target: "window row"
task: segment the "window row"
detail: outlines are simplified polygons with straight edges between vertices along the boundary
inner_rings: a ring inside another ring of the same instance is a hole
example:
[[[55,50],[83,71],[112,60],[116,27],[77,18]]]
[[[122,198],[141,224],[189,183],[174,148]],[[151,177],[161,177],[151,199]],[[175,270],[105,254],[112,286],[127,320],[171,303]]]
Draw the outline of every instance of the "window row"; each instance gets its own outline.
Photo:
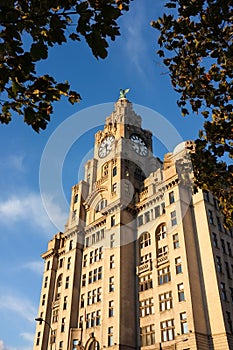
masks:
[[[217,234],[213,232],[212,233],[213,246],[216,248],[220,248],[221,245],[221,248],[224,254],[228,254],[231,258],[232,256],[232,252],[231,243],[228,241],[226,241],[223,239],[218,238]],[[220,246],[219,243],[219,239],[220,241]]]
[[[226,260],[222,265],[222,261],[220,256],[216,256],[216,263],[217,271],[222,274],[224,274],[225,273],[228,279],[232,279],[233,275],[233,264],[229,264]]]
[[[142,226],[142,225],[147,223],[157,218],[164,213],[165,203],[160,204],[162,205],[158,205],[152,209],[148,211],[143,214],[139,215],[137,220],[138,226]]]
[[[103,257],[103,248],[102,246],[98,248],[97,248],[94,250],[90,252],[89,257],[89,264],[92,264],[102,259]],[[84,254],[83,259],[83,267],[86,267],[88,264],[88,254]]]
[[[105,235],[105,231],[106,230],[102,229],[101,230],[96,232],[91,235],[86,237],[85,240],[85,247],[88,247],[102,240],[103,238],[104,240]]]
[[[86,327],[87,329],[92,327],[99,326],[101,323],[101,310],[96,310],[98,311],[94,311],[90,313],[87,313],[86,316]]]
[[[155,344],[155,328],[154,324],[151,324],[140,328],[140,337],[141,347],[153,345]],[[169,320],[162,321],[160,324],[161,337],[161,341],[164,342],[170,341],[175,339],[175,330],[174,319],[167,319]],[[181,314],[180,312],[180,330],[181,334],[186,334],[190,331],[188,329],[187,316],[186,312],[182,312]]]
[[[65,258],[60,258],[58,264],[58,268],[60,268],[64,267]],[[67,260],[66,269],[69,270],[71,266],[71,257],[68,257]]]
[[[142,234],[139,239],[139,245],[140,249],[146,248],[146,247],[151,245],[151,234],[148,232],[146,232]],[[156,239],[157,241],[161,241],[165,238],[167,237],[166,225],[165,224],[161,224],[157,229],[155,235],[156,233]],[[176,233],[172,235],[173,245],[173,249],[176,249],[180,247],[179,237],[178,233]]]

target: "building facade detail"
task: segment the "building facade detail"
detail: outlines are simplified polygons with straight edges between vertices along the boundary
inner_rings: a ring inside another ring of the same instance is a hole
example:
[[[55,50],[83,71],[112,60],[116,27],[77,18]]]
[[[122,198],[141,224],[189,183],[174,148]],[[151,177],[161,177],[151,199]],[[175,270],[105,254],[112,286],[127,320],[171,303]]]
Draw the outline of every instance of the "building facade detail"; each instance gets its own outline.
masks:
[[[219,212],[218,201],[208,192],[199,190],[194,193],[192,189],[192,174],[189,170],[188,154],[196,149],[193,141],[186,141],[172,153],[165,154],[163,162],[152,154],[152,132],[142,128],[142,118],[134,112],[132,104],[122,95],[115,104],[113,113],[107,117],[103,130],[98,131],[95,136],[93,158],[86,163],[84,179],[72,187],[69,216],[64,232],[57,233],[48,243],[48,249],[42,256],[45,263],[38,317],[34,346],[33,350],[101,350],[108,348],[114,350],[159,350],[163,349],[192,350],[233,350],[233,231],[224,229],[223,218]]]

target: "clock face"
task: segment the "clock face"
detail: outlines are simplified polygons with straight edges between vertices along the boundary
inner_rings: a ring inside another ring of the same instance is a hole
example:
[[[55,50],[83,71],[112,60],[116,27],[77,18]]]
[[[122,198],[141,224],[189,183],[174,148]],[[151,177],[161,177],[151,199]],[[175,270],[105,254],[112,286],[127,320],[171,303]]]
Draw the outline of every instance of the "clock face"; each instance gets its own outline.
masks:
[[[134,134],[130,136],[130,138],[132,145],[133,150],[138,154],[142,156],[146,156],[148,153],[148,149],[144,141],[141,137],[136,134]]]
[[[111,151],[112,150],[112,146],[113,144],[115,139],[114,136],[110,135],[108,136],[101,142],[98,153],[99,157],[102,158],[106,157]]]

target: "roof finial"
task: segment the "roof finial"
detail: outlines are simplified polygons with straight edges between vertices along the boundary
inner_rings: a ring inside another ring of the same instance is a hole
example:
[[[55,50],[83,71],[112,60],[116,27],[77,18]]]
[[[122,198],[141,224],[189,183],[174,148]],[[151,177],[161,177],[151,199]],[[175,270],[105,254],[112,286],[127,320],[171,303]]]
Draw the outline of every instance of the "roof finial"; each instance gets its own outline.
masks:
[[[126,94],[131,90],[128,88],[126,89],[120,89],[120,92],[119,99],[126,99]]]

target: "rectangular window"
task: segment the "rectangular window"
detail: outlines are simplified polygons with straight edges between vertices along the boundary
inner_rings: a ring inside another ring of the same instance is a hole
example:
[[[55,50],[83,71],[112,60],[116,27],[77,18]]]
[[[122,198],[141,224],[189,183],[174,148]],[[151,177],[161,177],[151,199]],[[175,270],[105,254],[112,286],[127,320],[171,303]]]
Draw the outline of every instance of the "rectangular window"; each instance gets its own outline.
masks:
[[[80,316],[79,321],[79,328],[82,329],[83,329],[83,323],[84,317],[82,316]]]
[[[143,224],[143,215],[139,215],[141,216],[138,216],[138,226],[144,225]]]
[[[184,285],[185,284],[181,283],[177,285],[178,291],[178,298],[179,302],[184,301],[185,301],[184,286]]]
[[[230,242],[227,242],[228,252],[229,256],[232,257],[232,253],[231,246]]]
[[[116,215],[112,215],[111,218],[111,227],[115,226],[115,221],[116,223],[115,216]]]
[[[117,175],[117,167],[115,167],[117,166],[113,167],[112,173],[113,175],[113,177]]]
[[[91,314],[89,313],[87,314],[86,315],[86,327],[87,329],[91,327]]]
[[[65,285],[65,289],[69,288],[69,277],[66,277]]]
[[[109,302],[108,315],[109,317],[113,317],[114,315],[114,301],[112,300],[110,301]]]
[[[42,306],[45,305],[46,294],[45,293],[42,297]]]
[[[173,211],[170,213],[171,217],[171,225],[173,226],[177,225],[176,211]]]
[[[114,290],[114,277],[113,276],[109,278],[109,292],[113,292]]]
[[[46,276],[44,282],[44,288],[47,288],[48,278],[48,276]]]
[[[108,346],[112,346],[113,344],[113,327],[108,327]]]
[[[98,302],[102,300],[102,295],[101,297],[102,293],[101,295],[102,291],[102,288],[100,287],[98,288],[97,289],[97,302]]]
[[[88,247],[89,247],[90,243],[90,238],[88,237],[86,237],[85,242],[85,246]]]
[[[155,327],[152,323],[151,325],[145,326],[140,328],[140,339],[141,347],[145,346],[149,346],[155,344]]]
[[[177,233],[173,235],[173,248],[176,249],[180,247],[179,238],[179,237],[178,233]]]
[[[99,259],[99,249],[97,249],[99,248],[95,249],[94,254],[94,262],[97,262]]]
[[[63,300],[63,310],[66,310],[67,308],[67,301],[68,297],[66,295]]]
[[[117,183],[114,183],[112,186],[112,192],[115,193],[116,193],[117,189]]]
[[[89,271],[88,280],[88,284],[91,284],[92,282],[92,271]]]
[[[74,203],[77,203],[78,201],[78,195],[77,193],[74,197]]]
[[[90,254],[90,262],[89,260],[90,264],[94,263],[94,251],[91,251]]]
[[[47,270],[49,270],[50,266],[50,261],[48,261],[46,267]]]
[[[51,341],[49,342],[54,343],[55,343],[56,339],[56,330],[51,330]]]
[[[92,303],[92,292],[90,291],[88,291],[87,298],[87,305],[91,305]]]
[[[148,315],[154,314],[154,300],[153,298],[150,298],[140,301],[139,305],[140,309],[140,317],[144,317]]]
[[[222,226],[221,221],[219,217],[217,217],[216,216],[218,229],[221,233],[223,231],[222,228]]]
[[[159,308],[160,312],[171,309],[173,307],[172,296],[172,292],[170,291],[159,295]]]
[[[180,313],[180,318],[181,330],[181,334],[184,334],[189,333],[187,320],[187,316],[186,312],[182,312],[184,313]]]
[[[83,274],[82,277],[82,287],[86,286],[86,274]]]
[[[233,304],[233,288],[230,287],[230,292],[231,304]]]
[[[58,322],[59,310],[58,309],[54,309],[52,315],[52,323],[54,323]]]
[[[41,332],[38,332],[37,335],[36,345],[37,347],[40,343],[40,338]]]
[[[59,344],[59,350],[63,349],[63,341],[60,341]]]
[[[226,254],[226,250],[225,243],[224,239],[221,239],[221,244],[223,253]]]
[[[63,266],[64,259],[62,258],[60,259],[59,260],[59,268],[62,268]]]
[[[210,224],[214,224],[213,212],[210,210],[208,210],[208,215]]]
[[[92,292],[92,304],[95,304],[97,301],[97,291],[95,288]]]
[[[110,248],[113,248],[115,244],[115,234],[111,234],[110,237]]]
[[[181,257],[177,257],[176,259],[175,257],[175,264],[176,274],[178,274],[182,273],[182,270]]]
[[[99,259],[100,261],[103,257],[103,247],[101,247],[103,246],[99,247]]]
[[[168,245],[164,246],[158,249],[158,257],[160,257],[166,255],[168,252],[168,246],[166,246]]]
[[[229,311],[226,312],[227,318],[228,327],[231,334],[232,332],[233,334],[233,329],[231,315]]]
[[[159,217],[160,215],[160,206],[159,205],[154,208],[154,212],[155,218]]]
[[[80,300],[80,306],[82,309],[85,305],[83,304],[85,304],[84,299],[84,294],[82,294]]]
[[[152,278],[152,273],[149,273],[149,274],[142,276],[139,278],[139,290],[140,292],[146,290],[147,290],[153,287]]]
[[[92,234],[92,244],[95,244],[96,238],[95,234]]]
[[[69,250],[72,250],[73,248],[73,240],[70,240],[69,245]]]
[[[68,257],[67,264],[67,270],[69,270],[71,265],[71,257]]]
[[[99,267],[98,270],[98,280],[101,280],[102,278],[102,267]]]
[[[217,269],[219,273],[222,273],[222,267],[221,258],[218,256],[216,256]]]
[[[93,282],[97,281],[97,269],[98,268],[94,269],[93,274]]]
[[[61,328],[61,332],[64,332],[65,330],[65,323],[66,319],[64,318],[62,318]]]
[[[174,192],[172,190],[169,194],[169,203],[171,204],[175,202]]]
[[[227,278],[230,279],[231,279],[230,271],[228,262],[225,262],[225,267],[227,275]]]
[[[83,257],[83,267],[86,267],[87,265],[87,255],[86,253]]]
[[[101,312],[102,311],[98,310],[96,312],[96,326],[100,325],[101,323]]]
[[[152,256],[151,252],[149,253],[144,255],[140,257],[140,264],[146,263],[147,262],[151,260]]]
[[[110,269],[115,268],[115,259],[114,255],[111,255],[110,258]]]
[[[175,334],[174,329],[175,329],[174,324],[174,320],[172,319],[168,320],[167,320],[160,323],[161,327],[161,340],[164,342],[169,341],[174,339]]]
[[[145,218],[145,223],[148,223],[150,220],[150,212],[149,211],[144,214]]]
[[[226,291],[225,284],[225,283],[221,282],[220,285],[222,298],[225,302],[227,299]]]
[[[216,248],[218,248],[218,241],[216,233],[212,232],[212,234],[213,246]]]
[[[209,202],[209,192],[205,190],[203,192],[204,200],[208,202]]]
[[[171,278],[170,270],[170,266],[166,266],[166,267],[159,269],[158,270],[158,284],[160,285],[170,282]]]

